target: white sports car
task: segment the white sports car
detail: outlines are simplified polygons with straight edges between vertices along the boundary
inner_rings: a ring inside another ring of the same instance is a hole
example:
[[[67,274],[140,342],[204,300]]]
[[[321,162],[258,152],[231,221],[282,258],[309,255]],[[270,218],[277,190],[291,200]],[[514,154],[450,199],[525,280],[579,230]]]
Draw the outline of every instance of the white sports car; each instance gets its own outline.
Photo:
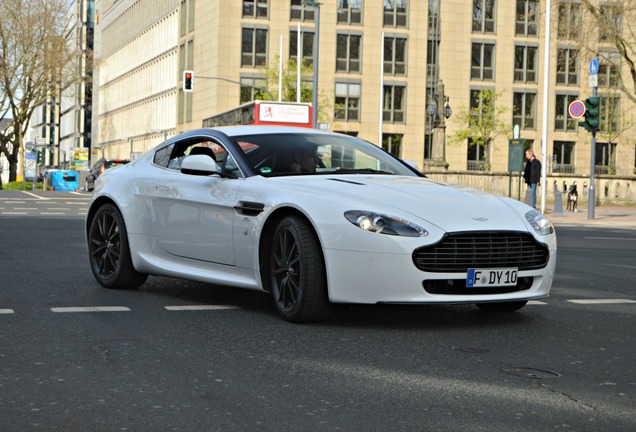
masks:
[[[397,303],[428,304],[474,303],[484,310],[511,311],[524,307],[527,301],[548,296],[555,271],[556,237],[553,226],[544,215],[519,201],[460,186],[440,183],[426,178],[414,168],[372,144],[351,136],[309,129],[269,126],[239,126],[189,131],[172,138],[127,165],[107,170],[98,178],[85,225],[91,270],[99,283],[107,288],[133,288],[142,285],[149,275],[160,275],[271,292],[278,312],[289,322],[307,322],[325,318],[332,303]]]

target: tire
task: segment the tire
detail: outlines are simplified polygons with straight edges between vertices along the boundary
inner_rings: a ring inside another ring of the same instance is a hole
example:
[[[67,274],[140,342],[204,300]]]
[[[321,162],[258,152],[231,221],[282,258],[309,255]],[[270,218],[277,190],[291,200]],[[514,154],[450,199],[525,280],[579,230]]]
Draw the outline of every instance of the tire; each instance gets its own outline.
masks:
[[[91,222],[87,237],[90,266],[95,278],[103,287],[117,289],[128,289],[137,288],[145,282],[148,276],[138,272],[133,268],[125,224],[120,212],[113,204],[104,204],[96,212]]]
[[[331,306],[328,300],[325,267],[322,252],[311,227],[304,219],[298,216],[287,216],[281,220],[274,231],[269,256],[269,277],[271,290],[275,305],[280,315],[287,321],[298,323],[318,321],[327,317],[330,312]]]
[[[477,306],[482,310],[488,312],[502,313],[503,312],[513,312],[518,310],[524,307],[527,303],[527,301],[515,301],[511,302],[507,302],[485,303],[478,303]]]

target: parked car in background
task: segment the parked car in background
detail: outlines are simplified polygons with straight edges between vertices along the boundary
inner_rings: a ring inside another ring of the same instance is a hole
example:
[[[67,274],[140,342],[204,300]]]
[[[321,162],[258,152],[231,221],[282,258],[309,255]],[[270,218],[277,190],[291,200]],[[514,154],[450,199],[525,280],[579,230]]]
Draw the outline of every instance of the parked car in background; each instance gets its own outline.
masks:
[[[86,178],[86,185],[88,191],[92,191],[94,188],[95,181],[104,171],[108,169],[116,166],[128,164],[131,161],[127,159],[109,159],[101,158],[98,162],[94,164]]]
[[[548,297],[554,275],[557,251],[556,232],[546,216],[519,201],[460,186],[429,180],[406,163],[370,143],[354,137],[313,129],[270,126],[234,126],[190,131],[171,138],[123,167],[107,171],[98,179],[87,216],[85,231],[91,269],[97,281],[106,288],[136,288],[152,274],[271,292],[277,311],[289,322],[308,322],[326,318],[332,303],[389,303],[442,304],[473,303],[487,311],[515,311],[534,299]]]

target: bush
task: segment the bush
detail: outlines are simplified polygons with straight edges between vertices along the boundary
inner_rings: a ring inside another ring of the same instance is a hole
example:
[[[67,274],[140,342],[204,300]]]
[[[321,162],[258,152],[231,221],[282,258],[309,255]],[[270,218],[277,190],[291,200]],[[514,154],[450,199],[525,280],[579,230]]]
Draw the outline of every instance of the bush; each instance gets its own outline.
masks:
[[[20,181],[22,182],[15,182],[3,183],[2,185],[2,189],[7,190],[32,190],[33,188],[33,182],[26,182],[26,188],[25,186],[25,182]]]

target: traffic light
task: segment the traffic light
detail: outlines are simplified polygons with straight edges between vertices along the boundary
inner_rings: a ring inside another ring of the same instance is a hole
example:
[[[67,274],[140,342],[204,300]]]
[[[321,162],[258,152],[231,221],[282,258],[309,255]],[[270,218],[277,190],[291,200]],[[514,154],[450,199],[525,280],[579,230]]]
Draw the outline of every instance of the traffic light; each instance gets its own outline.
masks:
[[[37,153],[37,165],[42,165],[44,161],[44,154],[43,150],[38,150]]]
[[[194,76],[193,71],[189,70],[184,70],[183,73],[183,91],[188,92],[192,92],[193,90],[193,82]]]
[[[591,133],[599,129],[600,100],[600,96],[592,96],[584,100],[584,102],[586,109],[584,116],[586,121],[584,121],[577,123]]]

